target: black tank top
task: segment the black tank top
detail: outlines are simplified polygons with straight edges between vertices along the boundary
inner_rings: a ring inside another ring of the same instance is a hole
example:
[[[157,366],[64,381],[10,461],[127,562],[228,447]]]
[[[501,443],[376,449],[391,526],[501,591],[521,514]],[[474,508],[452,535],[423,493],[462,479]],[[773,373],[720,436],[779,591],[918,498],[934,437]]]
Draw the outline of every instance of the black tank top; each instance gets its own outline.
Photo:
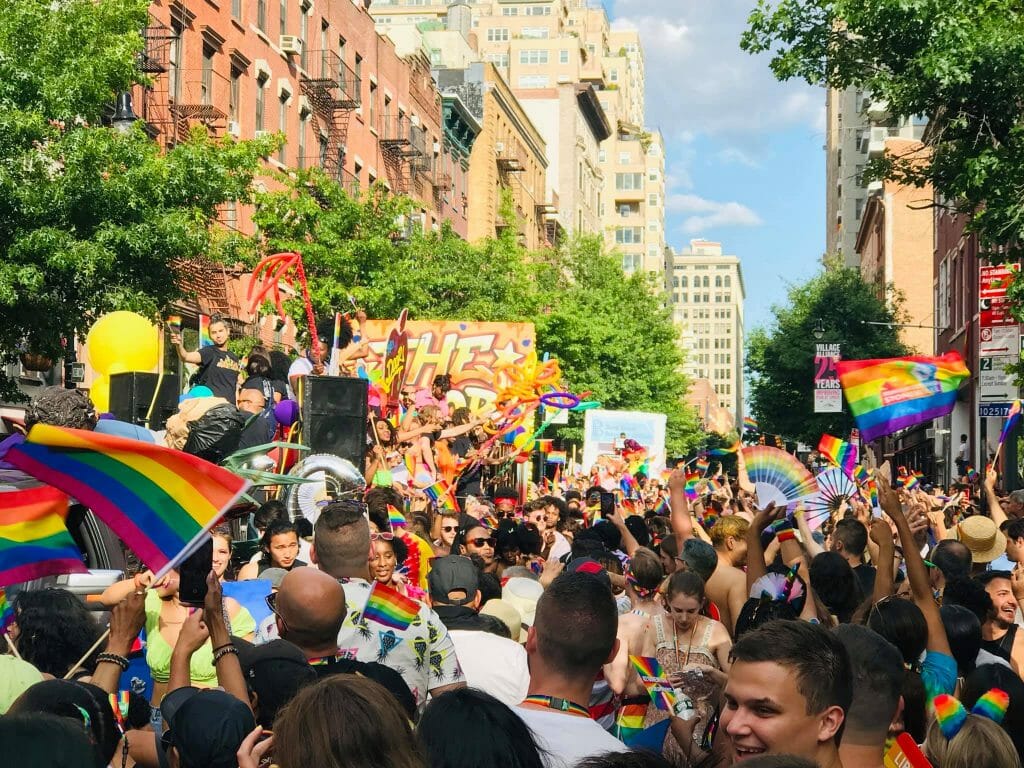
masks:
[[[1017,624],[1012,624],[1004,635],[999,640],[982,640],[981,648],[991,653],[1004,659],[1008,662],[1011,660],[1011,655],[1018,626]]]

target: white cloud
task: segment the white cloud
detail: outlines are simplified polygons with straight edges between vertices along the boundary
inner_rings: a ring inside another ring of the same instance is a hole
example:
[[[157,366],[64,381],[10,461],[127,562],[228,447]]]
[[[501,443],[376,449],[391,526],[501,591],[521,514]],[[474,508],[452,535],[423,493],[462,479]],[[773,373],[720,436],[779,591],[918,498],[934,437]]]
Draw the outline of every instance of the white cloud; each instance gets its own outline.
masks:
[[[696,234],[707,229],[733,227],[756,227],[764,223],[760,216],[748,206],[734,201],[722,202],[711,200],[692,194],[673,194],[666,197],[666,209],[672,213],[684,215],[681,229],[688,234]]]
[[[736,146],[729,146],[717,152],[716,156],[719,161],[729,164],[736,164],[745,166],[749,168],[759,168],[761,164],[759,160],[746,151]]]
[[[824,130],[824,95],[821,90],[796,81],[781,84],[774,79],[765,56],[751,56],[738,47],[749,14],[754,5],[753,0],[615,0],[610,3],[615,26],[639,29],[646,58],[646,89],[647,123],[663,130],[667,143],[675,143],[686,132],[728,137],[731,144],[739,137],[750,137],[771,130],[800,126],[817,131]]]

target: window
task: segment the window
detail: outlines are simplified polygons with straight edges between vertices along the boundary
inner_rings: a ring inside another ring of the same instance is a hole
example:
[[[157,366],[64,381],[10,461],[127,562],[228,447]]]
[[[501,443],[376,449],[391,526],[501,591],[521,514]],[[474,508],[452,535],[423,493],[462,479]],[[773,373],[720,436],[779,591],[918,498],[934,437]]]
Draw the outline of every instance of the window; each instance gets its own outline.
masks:
[[[659,175],[657,171],[653,171],[648,174],[648,177],[649,181],[656,182],[659,180]]]
[[[180,98],[181,79],[180,73],[183,29],[177,21],[172,20],[172,35],[168,48],[168,95],[177,102]]]
[[[643,187],[643,175],[639,173],[616,173],[616,190],[622,191],[641,190]]]
[[[430,49],[430,61],[432,66],[439,66],[442,62],[442,52],[438,49]]]
[[[943,330],[949,327],[949,278],[948,259],[943,259],[940,263],[938,272],[936,306],[938,313],[938,320],[939,330]]]
[[[518,14],[519,8],[515,6],[509,7],[502,7],[502,15],[507,17],[512,16],[517,16]]]
[[[724,287],[729,288],[731,287],[731,276],[727,275],[724,278]]]
[[[659,196],[656,194],[648,194],[648,205],[652,207],[657,207],[659,204]]]
[[[493,52],[485,55],[484,60],[492,63],[499,68],[507,69],[509,65],[509,54],[507,53],[494,54]]]
[[[204,44],[202,49],[201,92],[201,104],[208,105],[212,103],[213,58],[215,53],[213,48]]]
[[[232,0],[231,7],[231,12],[232,18],[237,20],[241,18],[241,0]]]
[[[686,292],[682,292],[678,295],[680,296],[680,301],[685,304],[688,300],[688,293]]]
[[[302,41],[300,56],[300,66],[303,71],[307,69],[309,41],[308,31],[309,11],[309,5],[303,4],[300,9],[300,34]]]
[[[370,126],[376,128],[377,126],[377,111],[376,107],[378,86],[371,81],[369,87],[369,110],[368,117]]]
[[[549,86],[549,77],[546,75],[524,75],[519,77],[518,86],[521,89],[530,89],[545,88]]]
[[[678,279],[680,287],[687,288],[688,286],[688,279],[686,275],[683,275]]]
[[[607,159],[607,155],[606,150],[600,148],[599,153],[599,163],[605,163]]]
[[[346,60],[346,48],[347,42],[344,37],[339,36],[338,48],[337,52],[340,59],[344,64]]]
[[[548,39],[550,33],[548,29],[544,27],[524,27],[521,31],[521,37],[528,39]]]
[[[257,88],[256,92],[255,115],[255,130],[261,132],[265,130],[265,90],[269,77],[265,72],[261,72],[257,77],[256,84]]]
[[[322,19],[321,23],[319,47],[320,47],[320,60],[319,64],[320,68],[319,73],[320,77],[327,77],[329,70],[329,24],[326,19]]]
[[[323,169],[326,165],[329,151],[329,144],[327,136],[318,133],[318,166]]]
[[[279,34],[283,36],[287,34],[287,0],[280,0],[279,15],[280,16],[279,23]]]
[[[855,198],[855,219],[860,220],[863,214],[866,200],[861,197]]]
[[[624,254],[622,258],[623,264],[623,270],[628,273],[635,271],[641,268],[641,257],[636,254]]]
[[[257,27],[262,31],[266,31],[266,0],[257,0]]]
[[[611,69],[609,73],[609,78],[611,83],[617,83],[619,78],[618,77],[618,69]]]
[[[297,167],[301,170],[304,166],[306,151],[306,139],[309,123],[309,112],[300,112],[300,117],[297,153]]]
[[[526,15],[533,15],[537,16],[544,15],[551,15],[551,6],[534,6],[532,7],[528,7],[524,10]]]
[[[568,64],[570,61],[569,51],[564,49],[559,51],[559,60],[560,64]]]
[[[353,71],[354,75],[355,83],[361,90],[362,76],[362,63],[363,61],[362,56],[357,53],[355,56]],[[356,94],[361,100],[362,93]]]
[[[643,242],[643,231],[641,227],[617,227],[615,233],[616,244],[639,244]]]
[[[240,86],[242,72],[236,67],[232,65],[230,73],[229,106],[229,119],[237,122],[239,118]]]
[[[490,28],[487,32],[487,42],[507,42],[509,39],[509,28]]]
[[[714,284],[716,288],[721,288],[722,286],[722,278],[720,275],[716,275]]]
[[[530,49],[525,49],[520,51],[520,64],[527,65],[539,65],[548,63],[548,51],[544,50]]]
[[[702,287],[706,288],[710,287],[710,280],[709,276],[704,275],[702,281]]]
[[[286,91],[282,91],[279,98],[279,114],[278,131],[287,136],[287,103],[291,95]],[[278,161],[283,164],[286,162],[286,147],[287,143],[285,141],[280,148],[278,154]]]

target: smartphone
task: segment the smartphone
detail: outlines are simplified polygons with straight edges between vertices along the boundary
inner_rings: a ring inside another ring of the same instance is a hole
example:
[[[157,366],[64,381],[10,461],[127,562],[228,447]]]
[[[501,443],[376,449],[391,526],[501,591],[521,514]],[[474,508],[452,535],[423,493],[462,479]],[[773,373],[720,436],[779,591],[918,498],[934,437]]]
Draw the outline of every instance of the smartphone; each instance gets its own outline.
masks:
[[[600,511],[602,518],[606,519],[616,511],[616,498],[614,493],[610,492],[602,491],[600,497]]]
[[[209,536],[205,542],[193,553],[181,563],[178,570],[180,578],[179,589],[179,600],[182,604],[200,607],[204,604],[207,591],[207,577],[212,569],[213,537]]]

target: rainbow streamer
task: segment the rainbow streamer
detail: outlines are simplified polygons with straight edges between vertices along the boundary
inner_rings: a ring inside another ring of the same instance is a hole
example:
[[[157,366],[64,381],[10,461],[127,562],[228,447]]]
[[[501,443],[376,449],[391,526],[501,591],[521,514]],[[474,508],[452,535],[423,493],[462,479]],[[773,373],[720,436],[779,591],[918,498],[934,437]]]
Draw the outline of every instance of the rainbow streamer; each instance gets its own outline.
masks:
[[[87,431],[38,424],[33,426],[25,441],[8,452],[6,460],[31,476],[62,491],[93,510],[144,563],[160,577],[204,543],[209,530],[249,487],[249,482],[225,469],[183,452],[136,440]]]
[[[743,421],[744,432],[745,431],[757,432],[759,427],[757,420],[752,417],[748,416],[744,416]]]
[[[843,391],[865,443],[914,425],[949,414],[955,405],[958,387],[971,375],[959,353],[951,352],[939,357],[915,356],[899,358],[837,362],[837,369]]]
[[[65,525],[68,508],[68,497],[53,487],[42,486],[0,493],[0,584],[8,585],[46,576],[87,572],[79,551]]]
[[[209,316],[200,314],[199,319],[199,348],[215,346],[210,334],[211,317]]]
[[[631,656],[628,660],[636,671],[650,696],[656,708],[663,711],[673,712],[676,696],[675,692],[667,678],[664,669],[655,657]]]
[[[566,451],[551,451],[547,453],[545,460],[547,464],[558,465],[565,465],[568,459]]]
[[[459,511],[453,495],[449,486],[444,480],[439,480],[432,485],[424,489],[424,492],[431,500],[439,511]]]
[[[7,599],[6,591],[0,587],[0,634],[5,634],[15,619],[15,614],[13,606]]]
[[[399,528],[404,528],[408,525],[405,517],[397,508],[390,504],[386,505],[390,525],[392,529]]]
[[[1013,402],[1009,411],[1002,429],[998,443],[1000,447],[1009,436],[1014,427],[1020,418],[1022,410],[1022,401],[1018,399]]]
[[[404,631],[418,615],[421,605],[416,601],[387,586],[375,581],[372,587],[361,617],[363,621],[371,621],[398,631]]]
[[[829,459],[835,465],[839,467],[850,475],[857,464],[857,450],[852,444],[827,434],[823,434],[818,445],[818,451]]]

